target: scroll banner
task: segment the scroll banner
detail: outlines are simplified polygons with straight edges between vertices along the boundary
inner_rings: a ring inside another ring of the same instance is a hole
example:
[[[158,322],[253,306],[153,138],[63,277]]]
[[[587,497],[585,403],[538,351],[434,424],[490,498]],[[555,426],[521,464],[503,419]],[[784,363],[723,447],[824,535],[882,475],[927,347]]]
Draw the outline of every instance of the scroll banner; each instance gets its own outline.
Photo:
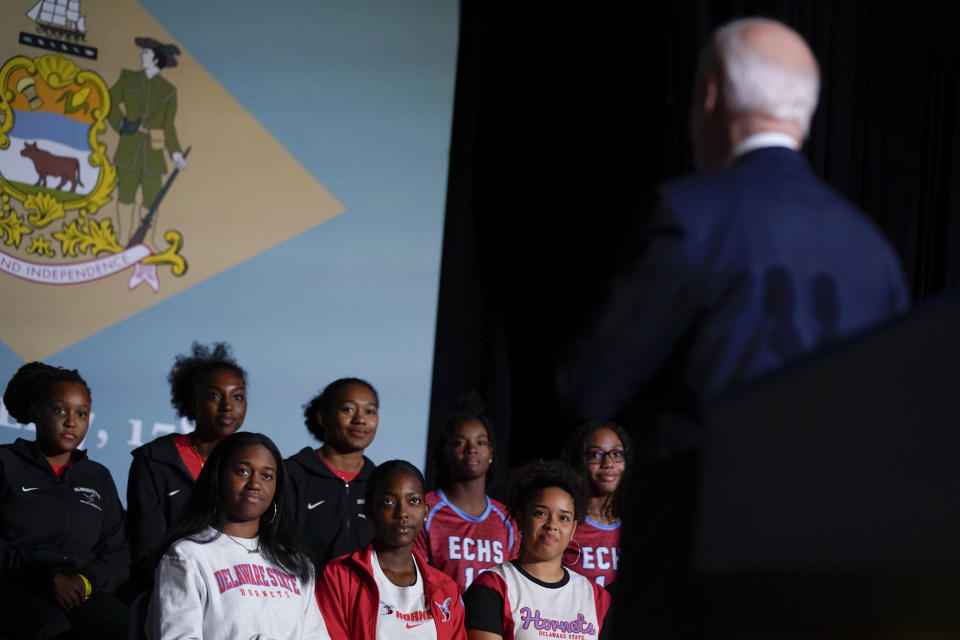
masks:
[[[29,262],[0,251],[0,271],[28,281],[44,284],[66,285],[89,282],[110,276],[136,265],[135,271],[127,286],[131,290],[145,280],[156,292],[159,285],[156,275],[154,265],[140,265],[141,260],[153,254],[150,248],[143,244],[137,244],[118,253],[96,259],[68,264],[56,265]]]

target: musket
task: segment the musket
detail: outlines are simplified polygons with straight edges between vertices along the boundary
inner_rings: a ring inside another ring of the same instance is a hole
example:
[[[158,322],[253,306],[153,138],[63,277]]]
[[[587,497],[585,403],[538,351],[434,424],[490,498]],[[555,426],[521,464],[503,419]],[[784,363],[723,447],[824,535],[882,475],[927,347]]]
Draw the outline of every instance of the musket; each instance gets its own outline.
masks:
[[[141,221],[140,225],[131,237],[126,248],[132,247],[133,245],[142,243],[162,200],[179,172],[180,168],[175,168],[159,192],[153,204],[148,212]],[[184,159],[189,154],[192,147],[187,147],[183,154]]]

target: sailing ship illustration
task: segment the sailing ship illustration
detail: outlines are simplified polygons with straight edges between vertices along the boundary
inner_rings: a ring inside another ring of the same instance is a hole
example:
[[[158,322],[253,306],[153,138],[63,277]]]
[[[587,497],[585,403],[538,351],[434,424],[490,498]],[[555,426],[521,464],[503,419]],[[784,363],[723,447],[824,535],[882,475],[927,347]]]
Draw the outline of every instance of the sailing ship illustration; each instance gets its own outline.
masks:
[[[76,40],[85,40],[86,32],[85,17],[80,14],[80,0],[38,0],[26,14],[35,24],[38,31],[45,34]]]

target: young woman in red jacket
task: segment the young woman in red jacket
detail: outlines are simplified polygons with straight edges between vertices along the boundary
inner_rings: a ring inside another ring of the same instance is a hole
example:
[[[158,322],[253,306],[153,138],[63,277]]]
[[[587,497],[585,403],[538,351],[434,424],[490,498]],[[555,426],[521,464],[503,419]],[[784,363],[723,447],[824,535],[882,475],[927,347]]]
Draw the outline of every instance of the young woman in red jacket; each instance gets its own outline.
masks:
[[[411,639],[466,640],[463,603],[457,585],[443,573],[431,567],[412,549],[429,509],[424,499],[422,473],[411,464],[401,459],[382,463],[370,476],[365,499],[365,513],[373,522],[376,533],[373,541],[358,551],[335,559],[327,564],[317,585],[317,600],[331,637],[358,640]]]

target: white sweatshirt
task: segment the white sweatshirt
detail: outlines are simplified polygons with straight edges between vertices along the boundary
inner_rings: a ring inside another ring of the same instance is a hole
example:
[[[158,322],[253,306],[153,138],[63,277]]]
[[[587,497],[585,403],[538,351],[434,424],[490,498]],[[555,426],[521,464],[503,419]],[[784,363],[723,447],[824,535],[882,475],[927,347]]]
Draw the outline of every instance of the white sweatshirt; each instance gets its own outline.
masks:
[[[146,630],[150,640],[184,640],[189,639],[218,640],[281,640],[330,640],[314,595],[314,580],[302,585],[297,577],[275,566],[260,554],[245,551],[257,547],[258,539],[230,539],[225,533],[205,544],[191,539],[181,539],[169,548],[158,567]],[[200,539],[218,534],[214,529],[209,529]]]

